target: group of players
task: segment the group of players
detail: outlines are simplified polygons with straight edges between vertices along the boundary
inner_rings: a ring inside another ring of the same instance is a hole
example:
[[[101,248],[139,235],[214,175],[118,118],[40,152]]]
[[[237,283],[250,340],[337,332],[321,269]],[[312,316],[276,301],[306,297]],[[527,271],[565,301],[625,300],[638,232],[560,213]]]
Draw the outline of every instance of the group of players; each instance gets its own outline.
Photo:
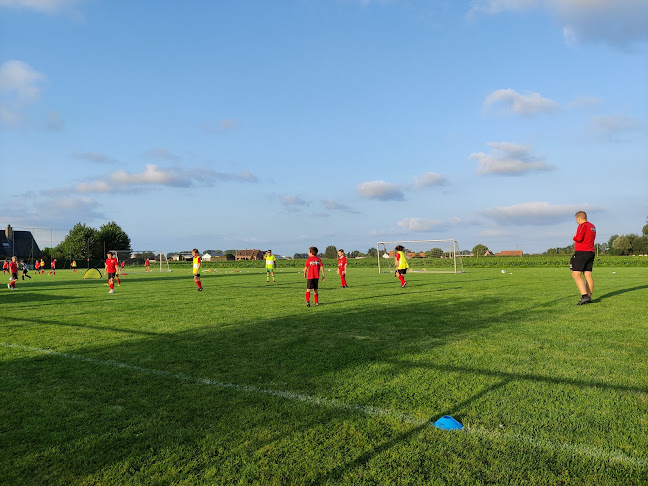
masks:
[[[8,289],[15,290],[16,288],[16,283],[18,280],[18,273],[20,268],[22,274],[21,277],[24,281],[26,276],[29,279],[33,278],[29,275],[29,268],[24,260],[18,261],[14,255],[10,260],[3,260],[3,276],[6,272],[10,274],[10,281],[7,285]],[[34,266],[34,275],[45,274],[45,262],[42,258],[41,260],[36,259]],[[56,275],[56,259],[51,260],[51,269],[48,275]]]
[[[583,211],[578,211],[575,216],[578,227],[573,239],[575,252],[570,261],[572,276],[581,294],[581,298],[577,305],[591,303],[594,286],[592,275],[592,271],[595,254],[594,249],[594,243],[596,236],[596,227],[587,220],[587,214]],[[318,257],[318,247],[309,247],[309,256],[305,263],[303,274],[306,281],[306,306],[310,308],[310,294],[313,290],[315,306],[319,305],[319,280],[325,281],[323,261]],[[405,277],[408,267],[403,245],[399,245],[394,248],[395,273],[403,289],[407,284]],[[118,273],[120,264],[113,252],[108,252],[105,264],[105,271],[108,277],[109,293],[114,293],[114,281],[121,285]],[[10,272],[9,289],[15,289],[18,278],[18,262],[15,256],[9,261],[3,261],[3,274]],[[347,288],[347,259],[343,249],[338,250],[337,273],[339,275],[342,288]],[[193,262],[192,266],[193,276],[198,291],[203,291],[200,275],[202,260],[197,249],[192,250]],[[266,284],[271,280],[275,283],[276,258],[269,249],[264,256],[266,267]],[[44,274],[45,261],[41,259],[35,261],[35,274]],[[23,280],[27,277],[31,279],[28,268],[25,262],[21,260],[20,265]],[[51,264],[51,270],[48,275],[56,274],[56,259],[52,259]],[[145,263],[146,272],[151,271],[149,258]],[[76,261],[72,261],[71,267],[75,273],[77,269]],[[120,267],[124,268],[123,260]]]
[[[318,247],[309,247],[309,256],[305,263],[303,274],[306,281],[306,306],[310,308],[310,292],[314,293],[314,305],[319,306],[319,280],[325,281],[323,261],[318,257]],[[113,252],[108,252],[105,264],[105,271],[108,277],[109,293],[114,293],[114,281],[116,278],[119,286],[120,284],[118,273],[119,263]],[[395,249],[395,263],[397,268],[395,273],[401,282],[401,289],[407,285],[404,276],[409,268],[404,251],[404,247],[399,245]],[[197,286],[197,291],[204,291],[200,277],[200,270],[203,263],[198,249],[192,249],[192,268],[193,278]],[[346,277],[348,264],[344,249],[338,250],[337,270],[342,288],[348,288]],[[264,256],[266,271],[266,285],[271,280],[276,283],[275,273],[276,265],[276,258],[269,249]],[[146,270],[150,270],[147,259]]]

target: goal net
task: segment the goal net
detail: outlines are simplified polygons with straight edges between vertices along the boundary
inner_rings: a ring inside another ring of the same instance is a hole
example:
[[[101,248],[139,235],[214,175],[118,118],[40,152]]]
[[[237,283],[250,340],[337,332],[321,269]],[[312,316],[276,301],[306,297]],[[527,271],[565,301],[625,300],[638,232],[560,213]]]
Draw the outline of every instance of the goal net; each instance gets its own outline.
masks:
[[[378,269],[380,273],[392,273],[396,271],[395,259],[395,247],[399,245],[405,247],[404,251],[409,267],[408,272],[435,273],[464,273],[462,255],[457,242],[453,239],[439,240],[397,241],[377,242],[377,251]]]
[[[147,250],[143,251],[131,250],[110,250],[117,258],[120,270],[125,273],[163,272],[171,272],[166,253],[162,251],[153,251]],[[148,267],[146,264],[148,259]]]

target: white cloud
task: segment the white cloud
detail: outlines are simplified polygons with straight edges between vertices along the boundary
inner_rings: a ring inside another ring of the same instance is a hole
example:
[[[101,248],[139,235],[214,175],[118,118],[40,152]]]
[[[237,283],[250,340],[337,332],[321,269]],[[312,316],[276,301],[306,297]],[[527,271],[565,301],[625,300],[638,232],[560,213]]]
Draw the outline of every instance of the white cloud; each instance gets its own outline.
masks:
[[[577,206],[575,205],[553,205],[546,202],[542,201],[540,202],[532,202],[522,203],[510,206],[502,206],[485,209],[479,213],[494,220],[499,224],[504,225],[549,225],[564,222],[573,222],[575,213],[580,210],[589,211],[596,209],[587,204]]]
[[[484,174],[519,175],[534,171],[545,171],[554,169],[554,166],[548,164],[542,160],[531,154],[529,148],[518,144],[503,142],[489,142],[487,145],[493,149],[491,153],[487,154],[482,152],[470,154],[469,158],[478,161],[478,166],[477,173]]]
[[[200,184],[210,186],[220,182],[232,181],[253,183],[257,181],[257,177],[245,170],[237,173],[220,172],[209,169],[171,169],[161,168],[154,164],[147,164],[144,170],[138,173],[132,173],[122,170],[115,171],[106,178],[95,181],[77,183],[76,190],[80,193],[107,192],[126,192],[138,190],[143,188],[160,186],[165,187],[188,187]]]
[[[445,185],[447,182],[445,176],[432,172],[426,172],[420,177],[414,177],[415,183],[418,188],[422,188]]]
[[[37,83],[46,79],[43,74],[35,70],[28,64],[22,61],[16,60],[11,60],[3,63],[0,67],[0,92],[14,93],[19,100],[28,101],[39,99],[42,90],[37,85]]]
[[[607,138],[614,140],[617,135],[628,132],[638,130],[641,126],[641,122],[636,119],[622,115],[611,115],[607,116],[597,116],[592,119],[592,124],[595,130]]]
[[[484,112],[513,113],[518,115],[529,116],[545,113],[553,113],[559,109],[558,103],[537,93],[529,92],[521,94],[514,90],[509,88],[496,90],[487,96],[483,104],[483,108]]]
[[[602,104],[603,100],[601,98],[589,96],[582,96],[575,99],[567,104],[567,108],[586,108],[596,106]]]
[[[378,181],[370,181],[358,184],[356,189],[361,196],[372,199],[376,199],[384,201],[397,200],[397,201],[405,199],[403,191],[406,186],[390,183],[380,180]]]
[[[173,162],[177,162],[181,158],[169,150],[164,148],[156,148],[145,152],[144,156],[147,158],[152,159],[164,160]]]
[[[326,209],[333,210],[341,211],[356,214],[359,212],[346,205],[329,200],[322,200],[321,202]]]
[[[58,13],[62,12],[77,13],[77,11],[73,8],[82,1],[80,0],[0,0],[0,7],[32,10],[41,13]]]
[[[280,200],[283,205],[287,207],[291,207],[291,208],[308,206],[310,203],[307,201],[296,195],[280,195]]]
[[[626,46],[634,43],[648,41],[648,0],[473,0],[469,16],[477,14],[496,14],[507,11],[521,11],[533,9],[541,9],[551,12],[562,29],[566,41],[570,43],[579,42],[601,41],[616,46]]]
[[[101,164],[108,163],[112,160],[106,155],[101,153],[95,152],[75,152],[71,155],[75,158],[95,163]]]
[[[446,228],[448,224],[447,222],[425,218],[421,218],[409,217],[410,218],[405,218],[397,222],[397,225],[401,228],[407,231],[418,232],[429,232],[442,230]]]

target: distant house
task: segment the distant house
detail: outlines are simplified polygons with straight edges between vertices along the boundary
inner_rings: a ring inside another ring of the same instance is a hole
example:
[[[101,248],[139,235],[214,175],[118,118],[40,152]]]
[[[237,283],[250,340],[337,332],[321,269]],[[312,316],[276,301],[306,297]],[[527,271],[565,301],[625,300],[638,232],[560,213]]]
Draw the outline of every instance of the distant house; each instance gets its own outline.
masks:
[[[19,260],[23,259],[28,260],[36,258],[42,258],[42,253],[31,232],[29,231],[16,231],[8,224],[4,231],[0,232],[0,259],[9,259],[15,255]]]
[[[487,250],[484,254],[483,256],[492,256],[496,255],[490,250]]]
[[[523,256],[523,251],[521,250],[515,250],[513,251],[502,251],[496,254],[496,256]]]
[[[223,254],[222,252],[218,252],[211,250],[204,253],[201,257],[203,261],[209,262],[234,260],[235,258],[232,254]]]
[[[261,250],[255,249],[249,250],[237,250],[235,257],[235,261],[246,260],[262,260],[264,254]]]
[[[180,253],[171,255],[170,260],[173,261],[192,261],[193,257],[192,253]]]

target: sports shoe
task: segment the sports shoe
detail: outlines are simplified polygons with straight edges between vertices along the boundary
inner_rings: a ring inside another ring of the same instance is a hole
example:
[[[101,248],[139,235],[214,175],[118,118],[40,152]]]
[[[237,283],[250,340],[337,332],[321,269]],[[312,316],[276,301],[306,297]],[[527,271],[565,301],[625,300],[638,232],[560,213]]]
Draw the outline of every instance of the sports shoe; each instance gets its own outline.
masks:
[[[319,303],[315,303],[315,306],[319,306]]]
[[[113,294],[114,293],[114,289],[110,289],[108,293],[111,294]]]
[[[306,305],[306,307],[311,307],[311,306],[310,302],[307,302]]]
[[[577,304],[578,305],[582,305],[586,304],[591,303],[591,297],[588,295],[584,295],[586,296],[582,296],[580,300]]]
[[[9,284],[7,284],[8,289],[11,289],[11,285]]]
[[[407,282],[404,282],[401,286],[401,288],[404,288],[407,284]]]
[[[202,287],[200,288],[196,289],[199,291],[203,291],[203,288]]]

